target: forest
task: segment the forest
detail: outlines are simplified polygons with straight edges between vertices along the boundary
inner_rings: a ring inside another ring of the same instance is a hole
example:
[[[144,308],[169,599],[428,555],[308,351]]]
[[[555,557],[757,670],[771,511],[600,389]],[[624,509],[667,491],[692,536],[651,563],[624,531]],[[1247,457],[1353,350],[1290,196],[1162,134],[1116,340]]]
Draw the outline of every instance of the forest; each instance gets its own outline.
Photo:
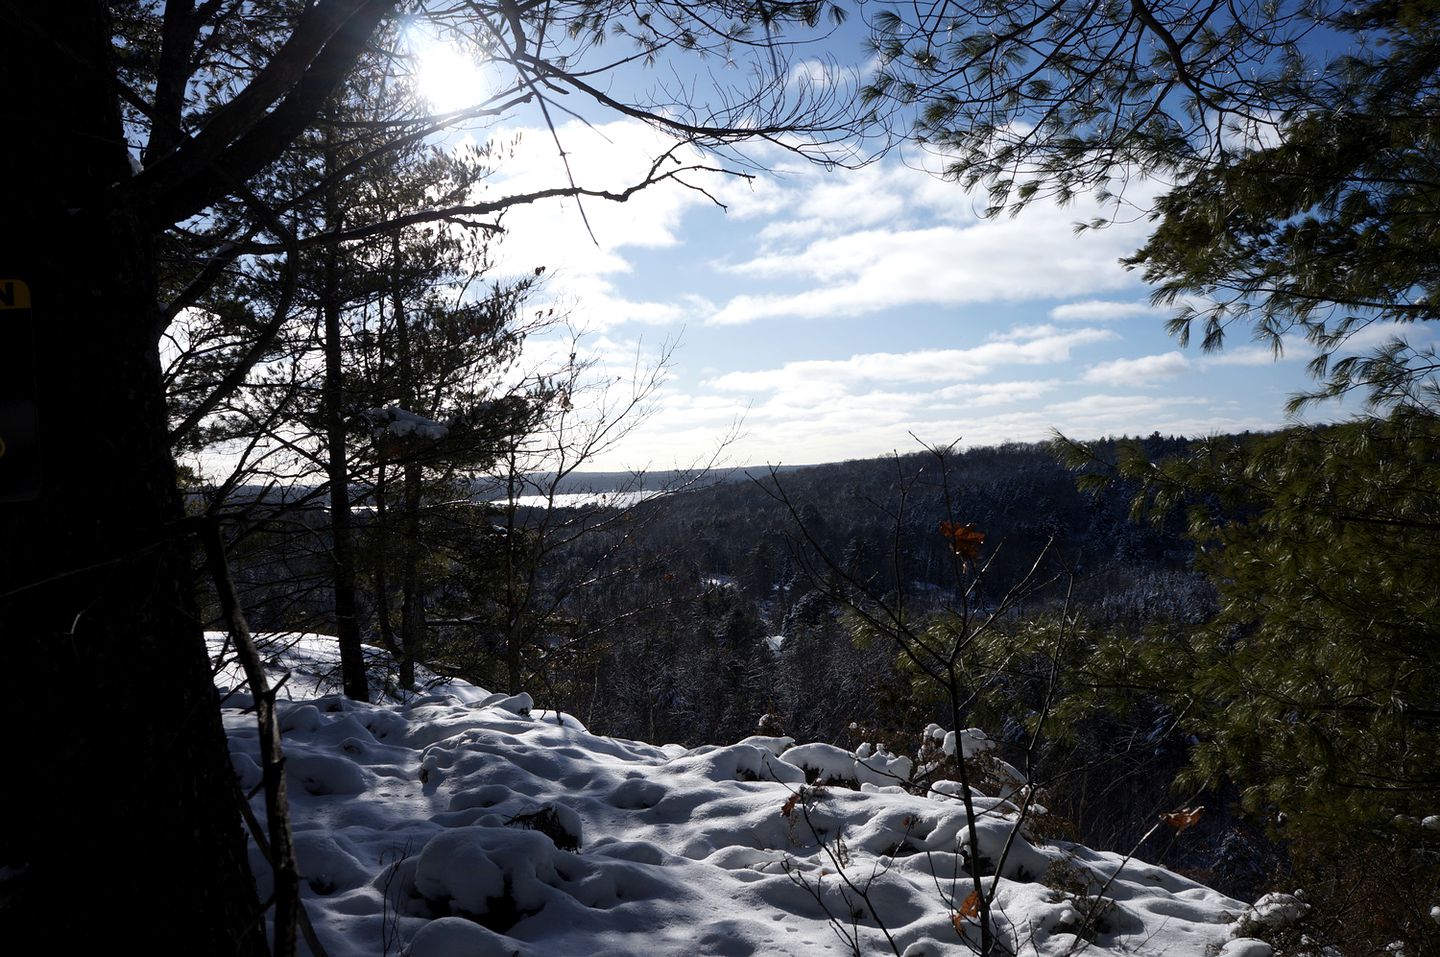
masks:
[[[539,705],[573,714],[598,733],[692,746],[762,733],[847,746],[878,740],[905,754],[916,729],[946,718],[945,688],[902,654],[907,634],[1000,612],[964,642],[965,719],[992,730],[1009,758],[1023,753],[1055,825],[1090,846],[1128,847],[1147,832],[1158,806],[1197,802],[1210,812],[1157,859],[1236,897],[1251,898],[1288,881],[1354,894],[1331,840],[1337,821],[1368,817],[1376,829],[1369,848],[1418,882],[1409,902],[1350,901],[1313,931],[1357,947],[1356,940],[1410,926],[1426,941],[1433,859],[1418,824],[1432,806],[1423,791],[1378,807],[1364,777],[1403,771],[1378,753],[1351,753],[1384,727],[1382,712],[1335,714],[1335,702],[1372,678],[1337,670],[1342,663],[1394,679],[1407,647],[1422,648],[1431,570],[1420,556],[1406,587],[1392,577],[1418,557],[1325,557],[1329,570],[1291,567],[1312,535],[1338,518],[1320,512],[1287,529],[1275,491],[1243,486],[1236,471],[1281,453],[1304,458],[1330,450],[1329,469],[1344,472],[1343,457],[1398,441],[1434,447],[1435,422],[1401,417],[1381,424],[1191,440],[1170,437],[923,451],[887,458],[781,470],[750,469],[709,477],[651,476],[649,485],[682,484],[676,492],[618,504],[603,492],[621,476],[576,474],[565,488],[595,490],[590,504],[524,505],[475,501],[465,508],[483,513],[457,541],[453,506],[437,505],[419,532],[429,554],[423,658],[439,688],[451,677],[531,693]],[[298,542],[293,525],[232,553],[254,627],[282,635],[328,630],[332,623],[326,519],[316,513]],[[1323,622],[1336,646],[1312,660],[1334,671],[1292,676],[1304,619]],[[1396,619],[1393,643],[1381,640],[1378,620],[1358,621],[1368,583],[1381,583],[1372,598],[1413,602],[1413,617]],[[1235,679],[1239,655],[1296,689],[1278,701]],[[385,605],[381,556],[358,591],[360,619],[376,623]],[[1144,474],[1155,463],[1183,478],[1182,499],[1158,510],[1154,501],[1174,488]],[[959,561],[949,523],[981,531],[973,562]],[[361,551],[384,551],[377,511],[358,526]],[[504,576],[528,562],[523,609],[498,600],[516,589]],[[1285,740],[1280,728],[1301,714],[1316,740]],[[1429,536],[1424,502],[1402,522],[1418,521],[1416,546]],[[478,560],[498,581],[473,585],[477,557],[497,550],[504,556]],[[1431,771],[1419,755],[1402,773],[1424,779]],[[1221,534],[1236,541],[1217,556],[1207,554]],[[1426,722],[1405,717],[1405,736],[1421,732]],[[1343,563],[1378,561],[1364,577]],[[1387,550],[1410,537],[1384,531]],[[555,549],[538,547],[547,533],[562,540]]]
[[[3,100],[15,133],[4,169],[15,189],[0,251],[0,694],[10,729],[40,727],[19,786],[0,798],[0,912],[6,932],[68,952],[96,946],[95,928],[146,924],[151,953],[324,953],[307,907],[361,907],[360,953],[545,953],[503,935],[574,905],[590,920],[640,887],[667,903],[674,886],[636,873],[713,856],[851,952],[1049,954],[1188,946],[1228,956],[1440,953],[1440,362],[1437,352],[1440,12],[1433,3],[968,2],[926,11],[901,3],[481,2],[122,0],[61,6],[2,1]],[[511,213],[551,202],[592,210],[676,187],[724,206],[716,178],[755,187],[766,162],[836,170],[910,151],[941,158],[938,186],[968,191],[988,220],[1093,196],[1108,213],[1076,226],[1081,236],[1143,220],[1145,242],[1121,261],[1144,281],[1179,345],[1222,356],[1240,340],[1308,356],[1308,387],[1287,408],[1317,415],[1274,431],[976,445],[915,443],[892,457],[773,469],[707,460],[665,474],[595,473],[666,400],[665,350],[615,377],[546,289],[547,266],[504,267]],[[311,826],[341,797],[376,796],[413,771],[418,803],[446,794],[400,849],[364,862]],[[623,184],[591,178],[555,135],[559,118],[640,123],[656,137],[642,172]],[[496,82],[453,111],[426,100],[407,32],[419,24],[496,73]],[[691,795],[671,832],[763,792],[780,811],[657,850],[606,815],[663,816],[665,787]],[[505,180],[517,116],[555,136],[555,181]],[[775,946],[764,930],[736,924],[653,952],[753,953]],[[1177,929],[1124,916],[1138,852]],[[305,704],[285,690],[314,634],[336,650]],[[579,763],[609,756],[640,766],[591,795]],[[599,821],[620,865],[582,855],[582,831]],[[855,39],[866,71],[846,74],[830,51]],[[486,785],[482,766],[495,755],[520,771]],[[77,867],[95,892],[75,921]],[[330,732],[350,759],[313,750]]]

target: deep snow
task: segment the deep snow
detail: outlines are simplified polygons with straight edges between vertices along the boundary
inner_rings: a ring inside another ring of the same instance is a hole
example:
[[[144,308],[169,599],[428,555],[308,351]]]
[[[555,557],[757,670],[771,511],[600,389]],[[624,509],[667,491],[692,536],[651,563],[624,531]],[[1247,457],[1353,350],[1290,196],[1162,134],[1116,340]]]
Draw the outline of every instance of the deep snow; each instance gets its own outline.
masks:
[[[504,696],[454,680],[402,702],[359,704],[334,693],[337,651],[330,637],[273,635],[265,653],[273,676],[286,675],[279,704],[304,904],[330,955],[410,954],[417,957],[661,955],[811,955],[852,953],[851,937],[863,952],[914,956],[970,953],[960,934],[979,940],[975,918],[960,914],[973,885],[964,870],[964,811],[954,782],[941,782],[926,796],[908,794],[894,782],[911,774],[911,760],[866,747],[857,754],[821,743],[796,747],[788,738],[756,737],[725,746],[660,746],[590,734],[574,717],[534,709],[529,695]],[[1004,859],[992,926],[1013,953],[1046,957],[1070,953],[1265,957],[1268,945],[1231,938],[1246,905],[1159,867],[1066,842],[1042,840],[1021,830]],[[258,738],[244,690],[227,695],[224,717],[235,768],[247,790],[259,784]],[[1014,824],[1014,806],[1000,796],[976,796],[982,857],[999,861]],[[224,692],[243,686],[238,666],[221,664],[216,681]],[[967,755],[985,750],[984,735],[971,729],[958,737]],[[269,891],[268,865],[251,849],[262,900]],[[926,733],[953,754],[958,736],[932,726]],[[816,775],[860,785],[807,788]],[[212,653],[220,657],[223,635],[210,635]],[[263,820],[263,798],[251,800]]]

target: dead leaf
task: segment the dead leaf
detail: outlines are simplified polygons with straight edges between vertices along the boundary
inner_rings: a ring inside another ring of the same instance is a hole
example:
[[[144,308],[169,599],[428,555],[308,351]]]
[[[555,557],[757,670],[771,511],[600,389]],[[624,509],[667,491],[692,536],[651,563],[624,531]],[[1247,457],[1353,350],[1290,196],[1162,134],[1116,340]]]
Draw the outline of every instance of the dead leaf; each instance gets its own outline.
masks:
[[[973,890],[962,903],[958,913],[962,918],[971,919],[977,918],[979,914],[981,900],[979,895]]]
[[[1197,823],[1202,817],[1205,809],[1203,805],[1160,814],[1160,819],[1173,828],[1178,834]]]
[[[793,812],[800,796],[797,792],[791,795],[782,807],[781,812],[782,816],[789,818]]]
[[[949,540],[953,553],[962,558],[973,561],[979,557],[979,550],[986,537],[985,533],[975,529],[973,523],[962,524],[943,520],[939,526],[940,534]]]

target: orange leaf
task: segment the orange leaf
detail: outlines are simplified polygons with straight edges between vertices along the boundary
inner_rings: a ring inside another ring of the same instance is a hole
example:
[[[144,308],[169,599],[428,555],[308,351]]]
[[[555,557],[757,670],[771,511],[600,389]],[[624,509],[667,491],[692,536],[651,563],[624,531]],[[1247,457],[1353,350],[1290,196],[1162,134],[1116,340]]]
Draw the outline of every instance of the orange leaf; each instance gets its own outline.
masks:
[[[1196,824],[1201,818],[1205,809],[1203,805],[1160,814],[1160,819],[1165,823],[1174,828],[1177,834]]]
[[[781,814],[786,817],[790,817],[794,810],[800,795],[796,793],[791,795],[782,807]]]
[[[969,560],[978,559],[980,546],[984,541],[986,536],[983,532],[976,530],[973,523],[962,524],[943,520],[939,526],[939,533],[949,540],[954,554]]]
[[[980,906],[980,896],[973,890],[963,902],[958,913],[963,918],[973,919],[978,917]]]

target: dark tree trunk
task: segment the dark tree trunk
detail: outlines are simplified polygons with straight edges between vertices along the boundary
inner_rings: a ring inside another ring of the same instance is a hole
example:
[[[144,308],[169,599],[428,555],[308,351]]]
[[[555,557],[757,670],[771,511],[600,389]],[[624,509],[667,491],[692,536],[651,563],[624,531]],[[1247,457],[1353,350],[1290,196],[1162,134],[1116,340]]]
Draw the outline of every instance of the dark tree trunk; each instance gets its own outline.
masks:
[[[404,572],[402,587],[401,643],[404,653],[400,663],[399,681],[404,688],[414,689],[416,677],[416,665],[423,655],[425,623],[424,591],[420,573],[420,545],[421,471],[419,466],[412,463],[404,467],[404,534],[403,538]]]
[[[0,893],[6,942],[28,928],[47,953],[79,953],[126,936],[148,953],[259,954],[265,948],[231,769],[192,593],[192,543],[172,533],[182,510],[167,438],[167,417],[152,326],[156,308],[151,236],[139,225],[145,211],[108,206],[106,188],[131,176],[117,110],[105,4],[4,3],[0,44],[0,104],[8,131],[4,150],[5,222],[0,240],[0,277],[25,280],[33,294],[44,481],[38,501],[0,505],[0,701],[11,746],[0,803],[0,862],[11,869]]]
[[[420,574],[420,516],[423,474],[421,466],[416,461],[407,461],[402,467],[402,591],[400,683],[406,690],[415,688],[416,664],[423,654],[424,628],[424,597]],[[398,232],[391,237],[392,275],[392,310],[396,333],[396,348],[401,398],[404,409],[418,413],[409,319],[402,292],[400,236]]]
[[[520,489],[520,472],[513,448],[506,460],[508,514],[505,539],[505,661],[509,694],[521,693],[522,669],[522,642],[524,638],[522,622],[525,616],[525,604],[530,594],[525,577],[533,556],[520,554],[519,548],[529,548],[528,541],[522,544],[516,519],[516,503]]]
[[[339,646],[344,693],[353,700],[368,701],[368,693],[357,611],[356,567],[353,522],[350,504],[349,472],[344,411],[344,394],[338,305],[328,301],[324,305],[325,344],[326,363],[324,395],[332,543],[332,559],[336,637]],[[332,267],[327,261],[327,274]]]
[[[348,698],[368,702],[368,692],[357,610],[356,558],[350,497],[345,410],[338,248],[332,243],[322,251],[322,307],[325,336],[325,365],[323,402],[327,439],[327,459],[330,499],[334,601],[336,636],[340,652],[343,689]],[[326,228],[339,229],[340,219],[337,185],[332,183],[325,191]],[[339,166],[327,141],[325,164],[327,173]]]

